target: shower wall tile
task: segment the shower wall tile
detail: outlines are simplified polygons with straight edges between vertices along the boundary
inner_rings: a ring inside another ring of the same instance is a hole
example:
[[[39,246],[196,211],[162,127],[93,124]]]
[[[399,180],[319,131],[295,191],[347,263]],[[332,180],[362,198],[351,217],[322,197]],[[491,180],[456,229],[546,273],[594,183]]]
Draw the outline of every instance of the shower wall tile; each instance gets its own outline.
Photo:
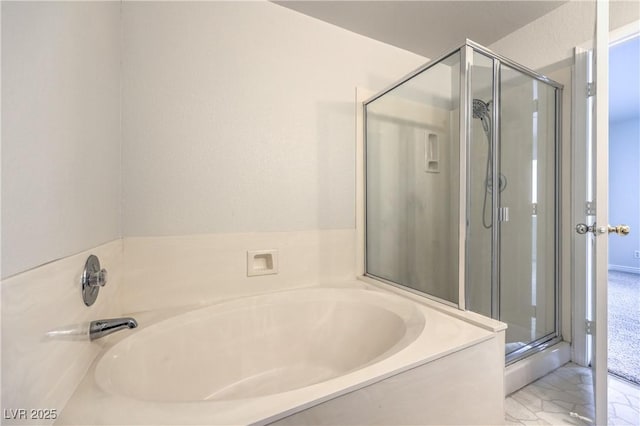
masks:
[[[124,275],[123,300],[125,313],[196,304],[278,290],[308,286],[320,283],[339,282],[355,278],[355,229],[316,231],[210,234],[169,237],[141,237],[124,239]],[[278,274],[247,277],[247,251],[266,250],[278,249]]]
[[[90,364],[101,348],[101,341],[90,342],[87,335],[67,339],[47,337],[46,333],[53,330],[76,329],[96,319],[120,316],[119,292],[122,280],[122,240],[116,240],[84,252],[61,259],[1,281],[2,303],[2,405],[4,410],[31,409],[55,409],[59,413],[86,372]],[[102,267],[108,270],[108,282],[100,291],[98,299],[91,307],[85,306],[81,296],[80,279],[86,259],[91,254],[98,255]],[[54,420],[31,421],[17,420],[15,424],[50,423]]]

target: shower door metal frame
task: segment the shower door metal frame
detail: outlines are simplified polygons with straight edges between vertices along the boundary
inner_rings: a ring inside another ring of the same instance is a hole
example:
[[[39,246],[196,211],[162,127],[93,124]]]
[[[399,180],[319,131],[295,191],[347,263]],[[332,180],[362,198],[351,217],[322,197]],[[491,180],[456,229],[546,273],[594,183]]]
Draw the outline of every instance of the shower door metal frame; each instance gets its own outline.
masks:
[[[493,182],[499,182],[500,140],[500,65],[503,64],[555,89],[555,139],[554,143],[555,167],[554,179],[555,183],[554,244],[555,254],[554,258],[555,328],[554,332],[533,341],[523,348],[510,354],[507,358],[507,365],[562,340],[560,307],[562,302],[560,288],[561,266],[561,256],[560,237],[562,228],[560,220],[561,184],[561,151],[562,101],[563,85],[545,76],[525,67],[466,38],[462,46],[436,58],[408,74],[399,80],[363,102],[364,146],[364,158],[366,158],[367,142],[367,105],[452,55],[460,52],[460,80],[459,143],[459,220],[458,251],[459,255],[458,268],[458,303],[456,304],[397,283],[367,273],[366,178],[366,161],[364,161],[364,239],[364,275],[383,282],[463,310],[468,310],[469,303],[467,290],[470,247],[467,240],[467,216],[470,212],[470,200],[467,195],[470,184],[470,175],[468,171],[471,137],[471,71],[474,50],[493,60],[492,115],[492,127],[493,165],[492,176]],[[499,207],[499,191],[492,191],[492,266],[491,291],[492,317],[499,320],[500,286],[500,228],[496,212]]]
[[[492,197],[492,221],[491,234],[492,244],[491,249],[492,253],[491,257],[492,261],[491,269],[492,273],[491,286],[492,299],[491,302],[491,308],[492,318],[496,319],[500,319],[501,281],[501,248],[501,237],[500,239],[501,226],[499,226],[500,217],[497,213],[501,203],[500,201],[501,193],[500,189],[501,151],[500,118],[501,97],[500,94],[501,62],[493,57],[493,69],[492,75],[493,79],[492,96],[493,101],[492,110],[492,128],[491,132],[492,156],[492,184],[493,189],[491,193]]]
[[[470,208],[470,197],[466,196],[470,184],[470,174],[468,169],[470,152],[471,125],[468,125],[472,120],[471,69],[473,62],[473,48],[466,42],[460,49],[461,54],[460,101],[459,133],[460,137],[459,143],[460,165],[459,193],[460,197],[459,206],[459,273],[459,309],[467,310],[468,302],[467,283],[468,265],[467,222],[467,215]]]

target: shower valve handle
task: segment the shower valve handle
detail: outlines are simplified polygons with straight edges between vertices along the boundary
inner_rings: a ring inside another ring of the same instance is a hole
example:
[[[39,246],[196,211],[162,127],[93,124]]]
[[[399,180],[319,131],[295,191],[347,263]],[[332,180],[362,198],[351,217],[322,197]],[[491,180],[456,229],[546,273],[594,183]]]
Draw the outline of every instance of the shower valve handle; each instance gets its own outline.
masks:
[[[93,287],[104,287],[107,282],[107,278],[108,274],[106,269],[102,269],[94,273],[89,276],[88,281],[89,285]]]
[[[98,295],[100,288],[104,286],[107,282],[107,273],[106,269],[100,267],[100,260],[94,255],[90,255],[87,259],[84,270],[81,277],[81,284],[83,300],[86,306],[91,306],[95,301]]]

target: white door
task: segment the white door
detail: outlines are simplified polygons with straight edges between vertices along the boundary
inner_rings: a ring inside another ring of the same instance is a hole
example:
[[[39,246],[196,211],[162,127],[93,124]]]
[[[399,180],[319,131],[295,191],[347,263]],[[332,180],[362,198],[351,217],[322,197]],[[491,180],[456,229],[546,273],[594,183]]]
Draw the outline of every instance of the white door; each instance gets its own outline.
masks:
[[[575,52],[575,69],[573,91],[574,133],[572,155],[574,175],[572,185],[574,190],[573,211],[573,219],[575,230],[573,245],[573,259],[575,303],[573,313],[573,352],[572,359],[578,364],[591,367],[592,371],[595,414],[595,425],[606,424],[607,408],[607,263],[608,252],[607,239],[600,231],[601,223],[607,223],[607,196],[608,176],[607,139],[600,136],[603,132],[602,125],[597,118],[601,113],[596,98],[598,94],[594,80],[593,64],[594,54],[593,50],[581,49],[577,48]]]
[[[594,173],[595,219],[593,262],[592,297],[592,316],[595,326],[592,332],[592,360],[595,418],[595,425],[606,425],[608,409],[608,377],[607,356],[608,352],[607,333],[608,257],[608,130],[609,126],[608,107],[609,6],[607,1],[598,1],[596,17],[595,82],[595,105],[592,169]]]
[[[609,18],[608,2],[597,1],[597,24],[595,50],[576,49],[574,83],[574,108],[573,185],[575,192],[573,208],[577,235],[574,239],[574,279],[576,296],[574,310],[574,350],[573,359],[579,364],[591,366],[593,375],[593,389],[596,425],[607,425],[608,405],[607,401],[608,379],[607,356],[608,352],[607,337],[607,319],[608,235],[612,233],[623,236],[630,232],[624,225],[608,226],[608,139],[609,125],[608,108]]]
[[[595,215],[595,220],[588,233],[592,239],[591,250],[587,252],[592,256],[587,262],[591,264],[590,285],[590,293],[591,310],[590,314],[591,350],[591,359],[595,413],[595,425],[607,425],[608,397],[607,399],[608,381],[607,354],[608,350],[607,338],[608,248],[608,97],[608,52],[609,14],[608,2],[597,1],[595,55],[595,70],[591,93],[594,97],[592,112],[593,135],[591,152],[592,192],[594,199],[593,211]]]
[[[608,63],[608,3],[598,0],[595,50],[576,49],[573,94],[574,134],[572,154],[574,175],[573,180],[574,195],[573,218],[576,231],[573,244],[575,305],[573,313],[574,319],[574,362],[592,367],[595,425],[607,425],[607,291],[608,257]]]

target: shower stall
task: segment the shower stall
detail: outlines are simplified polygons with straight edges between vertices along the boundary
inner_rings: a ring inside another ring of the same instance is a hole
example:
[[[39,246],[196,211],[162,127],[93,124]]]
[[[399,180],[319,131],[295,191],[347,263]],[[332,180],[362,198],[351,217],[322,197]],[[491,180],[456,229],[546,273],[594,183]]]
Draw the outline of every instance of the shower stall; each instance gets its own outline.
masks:
[[[463,46],[425,65],[364,103],[365,135],[365,275],[452,305],[497,319],[508,324],[505,353],[508,364],[559,340],[559,158],[562,85],[468,40]]]

